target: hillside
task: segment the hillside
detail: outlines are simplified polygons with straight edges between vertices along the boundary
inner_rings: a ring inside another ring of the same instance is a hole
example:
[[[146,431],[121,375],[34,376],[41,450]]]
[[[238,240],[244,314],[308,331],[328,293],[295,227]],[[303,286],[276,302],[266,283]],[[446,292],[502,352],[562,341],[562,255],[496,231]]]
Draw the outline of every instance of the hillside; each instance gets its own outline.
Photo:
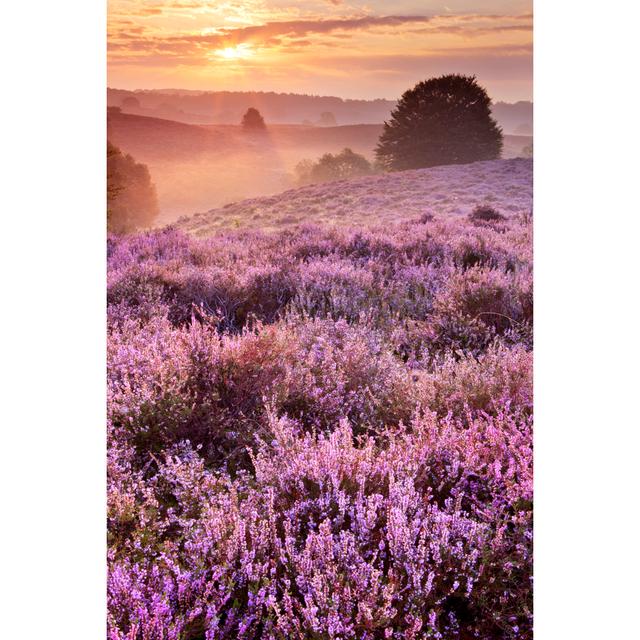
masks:
[[[239,125],[220,124],[212,125],[194,125],[160,118],[122,113],[110,113],[108,119],[108,136],[111,141],[143,161],[152,162],[157,159],[169,159],[200,154],[247,150],[264,153],[271,152],[274,148],[318,154],[341,149],[348,145],[354,150],[370,157],[382,130],[382,124],[366,124],[329,127],[320,127],[301,125],[270,125],[266,133],[257,136],[246,134]]]
[[[336,153],[346,146],[371,159],[382,128],[379,124],[320,127],[297,125],[270,125],[264,135],[249,135],[236,125],[190,125],[170,120],[123,113],[110,112],[108,116],[108,137],[114,144],[148,166],[157,188],[161,214],[158,224],[168,224],[179,217],[240,200],[279,193],[295,185],[294,168],[304,158],[315,159],[325,153]],[[532,141],[530,136],[505,136],[503,158],[516,157]]]
[[[306,223],[334,225],[357,225],[385,224],[416,219],[427,213],[443,217],[467,215],[477,204],[490,204],[507,217],[530,212],[532,205],[532,159],[516,158],[401,172],[302,187],[273,196],[249,199],[180,219],[177,224],[178,229],[200,236],[215,234],[219,230],[231,228],[251,228],[276,229]]]
[[[528,640],[532,639],[533,413],[533,317],[532,232],[531,206],[531,161],[507,160],[402,173],[302,189],[229,207],[251,226],[285,219],[281,230],[241,229],[215,235],[217,211],[180,226],[205,238],[172,227],[107,239],[108,468],[109,596],[113,640],[191,640],[354,639]],[[478,201],[489,201],[508,218],[496,225],[463,216]],[[327,224],[290,226],[287,215]],[[432,607],[435,613],[423,627],[421,615]],[[142,636],[134,625],[143,618]]]
[[[377,125],[357,125],[323,128],[298,125],[271,125],[266,133],[256,135],[248,134],[238,125],[189,125],[164,119],[120,113],[110,113],[108,117],[108,137],[114,144],[148,166],[157,189],[161,213],[158,223],[162,225],[199,210],[246,198],[277,193],[294,185],[294,167],[304,158],[314,159],[327,152],[338,152],[346,146],[371,158],[381,127]]]

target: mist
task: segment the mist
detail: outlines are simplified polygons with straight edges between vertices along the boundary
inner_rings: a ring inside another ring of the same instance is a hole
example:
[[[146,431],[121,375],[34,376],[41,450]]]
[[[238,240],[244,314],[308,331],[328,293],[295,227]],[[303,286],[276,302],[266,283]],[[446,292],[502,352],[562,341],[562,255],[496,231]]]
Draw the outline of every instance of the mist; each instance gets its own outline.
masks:
[[[108,138],[117,146],[148,166],[153,181],[156,187],[160,212],[153,226],[163,226],[185,216],[219,207],[248,198],[272,195],[297,186],[294,168],[303,159],[315,160],[324,153],[336,153],[347,147],[373,161],[375,148],[382,130],[382,124],[363,124],[326,127],[310,124],[275,124],[267,122],[267,131],[253,133],[245,131],[238,125],[193,125],[170,120],[121,112],[120,108],[110,108],[108,115]],[[531,141],[531,136],[505,135],[503,157],[518,157]]]

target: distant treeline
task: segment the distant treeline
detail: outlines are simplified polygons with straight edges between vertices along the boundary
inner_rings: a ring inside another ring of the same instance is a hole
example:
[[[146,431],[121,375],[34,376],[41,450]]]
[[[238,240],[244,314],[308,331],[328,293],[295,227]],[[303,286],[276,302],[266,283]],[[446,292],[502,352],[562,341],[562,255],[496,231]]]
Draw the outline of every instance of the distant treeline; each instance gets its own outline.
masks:
[[[194,124],[238,124],[243,115],[249,107],[256,107],[268,122],[278,124],[303,124],[324,125],[334,123],[328,114],[333,116],[337,125],[382,123],[389,118],[396,101],[379,99],[375,100],[346,100],[338,97],[268,92],[198,92],[178,90],[144,90],[130,91],[108,88],[108,106],[122,107],[124,112],[153,116]],[[522,101],[513,104],[498,102],[492,106],[493,115],[506,133],[531,134],[533,106],[531,102]]]

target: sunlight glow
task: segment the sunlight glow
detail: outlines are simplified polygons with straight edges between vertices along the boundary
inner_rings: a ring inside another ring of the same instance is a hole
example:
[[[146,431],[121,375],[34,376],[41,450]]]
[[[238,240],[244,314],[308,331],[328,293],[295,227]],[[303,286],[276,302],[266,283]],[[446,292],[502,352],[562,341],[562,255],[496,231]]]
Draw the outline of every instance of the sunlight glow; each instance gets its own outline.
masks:
[[[243,43],[235,46],[227,47],[223,49],[219,49],[214,52],[217,57],[228,60],[237,60],[249,58],[255,53],[249,44]]]

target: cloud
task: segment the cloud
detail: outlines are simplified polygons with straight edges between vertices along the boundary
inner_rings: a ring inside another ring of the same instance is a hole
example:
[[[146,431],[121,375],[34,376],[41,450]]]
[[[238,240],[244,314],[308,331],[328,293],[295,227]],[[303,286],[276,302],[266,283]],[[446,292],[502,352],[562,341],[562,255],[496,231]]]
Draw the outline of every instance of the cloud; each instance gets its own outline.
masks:
[[[119,40],[119,45],[129,38],[133,49],[170,53],[175,52],[197,55],[199,48],[222,48],[248,43],[256,47],[275,46],[284,46],[295,41],[297,48],[304,40],[304,47],[312,44],[310,37],[329,34],[331,38],[349,38],[356,32],[404,27],[406,32],[420,34],[438,34],[471,37],[512,32],[526,32],[531,30],[531,14],[509,16],[468,14],[453,16],[398,15],[380,16],[370,15],[346,18],[316,19],[302,19],[279,21],[269,21],[262,24],[239,27],[222,27],[209,32],[193,32],[166,34],[158,33],[154,36],[135,39],[130,31]],[[174,1],[173,5],[188,5],[192,0]],[[332,4],[343,0],[326,0]]]
[[[253,40],[260,41],[264,39],[277,36],[296,37],[303,37],[314,34],[325,34],[337,31],[361,31],[378,27],[395,26],[416,23],[426,23],[431,19],[426,16],[395,16],[366,16],[357,18],[335,19],[315,19],[268,22],[262,25],[244,27],[232,29],[220,29],[217,34],[182,36],[176,36],[176,38],[213,44],[235,45]]]
[[[531,25],[517,25],[503,25],[487,26],[483,27],[479,26],[475,27],[456,25],[447,25],[435,26],[412,30],[413,33],[444,34],[453,35],[459,35],[469,37],[475,37],[485,35],[512,32],[531,32]]]
[[[463,22],[478,21],[503,21],[507,20],[512,21],[530,21],[534,18],[532,13],[526,13],[524,14],[513,15],[501,14],[462,14],[442,15],[434,16],[434,19],[441,19],[451,21]]]
[[[144,29],[124,21],[125,15],[112,16],[109,37],[109,63],[120,78],[141,78],[140,83],[164,81],[166,73],[196,84],[204,82],[239,83],[250,81],[265,90],[274,89],[284,90],[292,84],[302,91],[320,91],[351,95],[356,91],[364,95],[398,95],[418,79],[449,72],[477,73],[489,82],[499,97],[528,96],[531,79],[531,15],[490,15],[468,14],[446,15],[370,15],[334,16],[326,3],[339,4],[333,0],[323,0],[328,9],[316,16],[281,15],[261,18],[252,13],[253,23],[222,22],[216,17],[202,15],[192,23],[184,19],[175,22],[138,20]],[[249,59],[232,64],[218,59],[216,50],[245,44],[257,53]],[[194,0],[166,0],[165,12],[184,10]]]
[[[137,10],[131,13],[130,15],[143,16],[141,17],[160,15],[163,13],[162,7],[142,7]]]
[[[117,43],[119,49],[123,49],[127,40],[132,50],[141,51],[145,50],[185,55],[190,53],[195,55],[202,46],[208,49],[228,47],[246,43],[261,47],[295,41],[298,46],[303,42],[307,46],[308,36],[327,34],[337,35],[386,27],[396,27],[409,24],[425,24],[431,19],[426,16],[392,16],[366,16],[354,18],[334,19],[308,19],[267,22],[261,25],[233,28],[221,28],[212,33],[186,33],[171,35],[157,35],[140,38],[130,37],[132,32],[120,32],[117,39],[111,39],[109,43],[112,50]]]
[[[427,26],[410,30],[414,33],[455,35],[466,37],[476,37],[486,35],[494,35],[511,32],[532,32],[532,14],[525,14],[512,16],[506,15],[481,15],[470,14],[466,15],[448,16],[435,15]]]
[[[177,0],[167,5],[168,8],[175,9],[201,9],[203,6],[203,2],[195,0]]]

